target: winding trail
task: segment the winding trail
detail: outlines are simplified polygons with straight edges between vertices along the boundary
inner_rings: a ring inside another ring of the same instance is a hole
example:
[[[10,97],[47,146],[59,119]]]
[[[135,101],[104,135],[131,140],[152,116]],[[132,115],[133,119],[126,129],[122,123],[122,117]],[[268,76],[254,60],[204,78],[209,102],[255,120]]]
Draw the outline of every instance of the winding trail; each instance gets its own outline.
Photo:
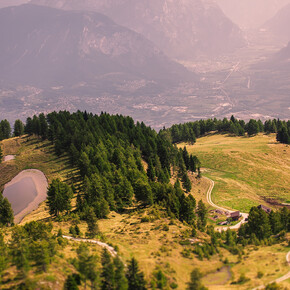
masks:
[[[211,197],[212,191],[214,187],[214,181],[206,177],[202,177],[210,181],[210,186],[207,192],[207,200],[208,202],[211,206],[226,212],[227,211],[231,213],[231,212],[235,212],[221,207],[214,204]],[[228,227],[221,227],[217,228],[218,231],[227,230],[228,228],[231,229],[239,229],[241,225],[245,223],[247,221],[244,219],[248,218],[248,214],[246,213],[241,213],[243,218],[242,219],[239,223],[234,226]],[[290,279],[290,270],[288,273],[281,277],[276,279],[276,280],[270,282],[269,284],[275,283],[279,283],[284,281],[288,279]],[[286,256],[286,261],[289,267],[290,265],[290,251],[289,251]],[[263,285],[252,289],[254,290],[263,289],[266,287]]]
[[[267,284],[278,283],[282,282],[288,279],[290,279],[290,270],[288,273],[281,277],[276,279],[277,280],[272,281],[269,283]],[[286,261],[288,264],[289,267],[290,265],[290,251],[289,251],[286,256]],[[257,287],[252,290],[264,289],[266,287],[263,285],[258,287]]]
[[[213,203],[211,195],[212,195],[212,191],[214,187],[215,184],[214,181],[206,177],[202,177],[206,179],[210,182],[210,186],[207,192],[207,200],[210,205],[215,208],[216,208],[225,212],[228,212],[231,213],[236,211],[231,210],[218,206],[217,205]],[[242,217],[242,220],[237,224],[233,226],[227,227],[221,227],[215,228],[219,231],[221,231],[229,229],[235,230],[240,228],[242,224],[246,223],[246,219],[247,219],[249,215],[246,213],[241,213]]]
[[[114,257],[118,256],[117,255],[117,253],[115,249],[107,244],[99,241],[98,240],[90,239],[76,238],[64,235],[62,237],[68,240],[70,240],[78,242],[82,242],[96,244],[108,250],[109,253]]]

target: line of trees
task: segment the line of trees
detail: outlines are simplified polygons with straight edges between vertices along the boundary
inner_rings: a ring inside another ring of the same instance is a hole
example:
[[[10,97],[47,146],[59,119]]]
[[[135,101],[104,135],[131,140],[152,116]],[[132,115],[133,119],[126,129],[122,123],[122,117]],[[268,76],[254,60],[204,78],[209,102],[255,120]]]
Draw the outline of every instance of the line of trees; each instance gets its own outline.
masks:
[[[274,236],[282,232],[286,233],[290,231],[290,211],[285,207],[277,211],[272,211],[269,215],[263,210],[254,206],[250,211],[249,215],[248,222],[240,227],[238,235],[240,240],[245,241],[243,240],[247,240],[254,241],[259,240],[259,241],[268,239],[272,236]]]
[[[15,121],[13,129],[13,136],[12,134],[12,130],[9,121],[5,119],[0,122],[0,141],[11,138],[12,136],[17,137],[21,136],[25,133],[24,130],[24,125],[22,121],[18,119]]]
[[[257,120],[251,119],[247,124],[245,121],[236,119],[233,115],[230,119],[224,118],[223,120],[213,119],[201,120],[193,122],[189,122],[184,124],[179,124],[174,125],[168,129],[164,130],[169,134],[171,139],[173,143],[186,142],[195,143],[197,138],[201,137],[207,133],[214,131],[218,131],[220,133],[228,133],[234,136],[243,136],[247,133],[249,137],[255,135],[260,132],[271,133],[277,133],[277,141],[284,143],[289,144],[290,121],[283,121],[274,119],[265,121],[264,124],[261,120]]]

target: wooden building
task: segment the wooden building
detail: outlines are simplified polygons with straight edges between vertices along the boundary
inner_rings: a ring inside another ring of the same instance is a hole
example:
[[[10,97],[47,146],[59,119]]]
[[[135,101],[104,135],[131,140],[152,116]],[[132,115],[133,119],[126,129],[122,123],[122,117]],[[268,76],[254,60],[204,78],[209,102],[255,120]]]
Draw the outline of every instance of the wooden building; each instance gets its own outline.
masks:
[[[268,214],[270,214],[272,210],[272,209],[268,207],[263,205],[259,205],[258,208],[263,210],[264,211]]]
[[[241,215],[240,211],[238,211],[230,213],[230,217],[233,221],[237,221],[240,217]]]

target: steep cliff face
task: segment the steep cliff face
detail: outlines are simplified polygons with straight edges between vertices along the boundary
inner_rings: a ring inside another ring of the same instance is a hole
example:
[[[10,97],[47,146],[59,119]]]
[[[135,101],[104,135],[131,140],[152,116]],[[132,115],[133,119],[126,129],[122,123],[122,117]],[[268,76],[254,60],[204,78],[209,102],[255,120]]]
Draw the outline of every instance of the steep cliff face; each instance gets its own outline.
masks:
[[[239,28],[226,17],[218,6],[209,1],[193,0],[108,0],[92,1],[94,0],[85,0],[81,1],[75,0],[33,0],[34,4],[45,5],[68,10],[92,10],[99,11],[109,16],[116,22],[144,35],[147,38],[152,41],[163,51],[171,57],[181,59],[192,59],[199,55],[203,55],[214,56],[232,51],[235,49],[244,45],[244,41],[242,33]]]
[[[125,75],[157,81],[161,80],[170,82],[185,79],[190,75],[187,70],[180,65],[170,60],[149,41],[139,34],[116,24],[104,15],[94,12],[61,11],[57,9],[29,4],[16,7],[4,8],[0,10],[0,64],[1,68],[0,79],[24,83],[31,83],[45,85],[53,83],[71,84],[82,81],[86,82],[93,81],[95,77],[111,73],[119,74],[121,79]]]

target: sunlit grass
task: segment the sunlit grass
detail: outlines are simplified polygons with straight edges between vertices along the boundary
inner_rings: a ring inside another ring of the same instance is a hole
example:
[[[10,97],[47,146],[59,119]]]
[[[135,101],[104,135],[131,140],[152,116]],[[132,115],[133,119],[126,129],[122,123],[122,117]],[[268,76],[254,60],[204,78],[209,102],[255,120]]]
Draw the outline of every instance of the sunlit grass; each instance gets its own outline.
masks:
[[[202,167],[210,169],[203,174],[207,176],[215,181],[215,187],[213,191],[213,201],[220,205],[244,211],[248,210],[254,205],[265,203],[271,199],[280,202],[285,202],[289,201],[290,195],[290,146],[279,144],[275,141],[275,135],[259,135],[251,138],[243,137],[230,137],[226,135],[214,134],[198,139],[196,144],[187,146],[189,152],[198,156],[202,163]],[[187,144],[178,144],[182,147]]]

